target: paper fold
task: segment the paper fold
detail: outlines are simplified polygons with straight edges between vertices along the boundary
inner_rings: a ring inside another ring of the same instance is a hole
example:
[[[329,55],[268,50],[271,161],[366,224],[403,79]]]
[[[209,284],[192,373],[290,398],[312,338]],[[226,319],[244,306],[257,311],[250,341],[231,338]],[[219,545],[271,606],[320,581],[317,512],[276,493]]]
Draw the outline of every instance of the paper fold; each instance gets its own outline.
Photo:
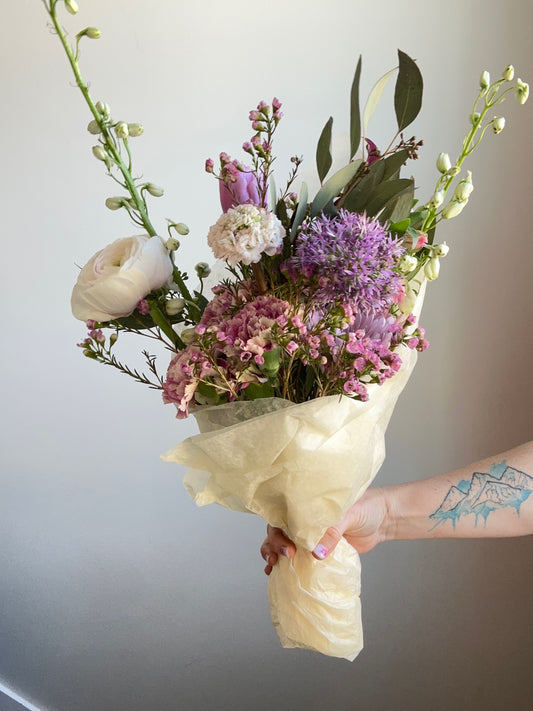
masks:
[[[283,645],[309,648],[329,655],[353,659],[362,648],[362,636],[359,595],[360,583],[360,563],[356,553],[344,540],[326,561],[317,561],[310,553],[329,526],[335,525],[367,488],[379,470],[385,455],[384,435],[395,404],[415,364],[416,353],[405,348],[402,353],[403,366],[398,373],[382,385],[369,386],[369,400],[363,403],[344,396],[331,396],[297,404],[276,398],[234,403],[199,409],[195,415],[202,433],[189,438],[172,449],[162,458],[190,467],[184,479],[187,490],[198,505],[217,503],[233,510],[255,513],[272,525],[282,528],[298,547],[297,557],[291,562],[282,560],[269,578],[269,598],[273,622]]]

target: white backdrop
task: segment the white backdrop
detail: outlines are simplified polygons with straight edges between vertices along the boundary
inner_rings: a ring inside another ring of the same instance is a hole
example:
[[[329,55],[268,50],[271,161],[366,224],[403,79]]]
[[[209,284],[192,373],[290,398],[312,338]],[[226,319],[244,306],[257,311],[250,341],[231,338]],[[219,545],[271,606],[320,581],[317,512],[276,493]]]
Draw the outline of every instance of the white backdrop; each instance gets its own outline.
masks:
[[[176,422],[172,407],[162,407],[158,394],[82,357],[76,346],[85,329],[70,316],[69,298],[77,267],[111,239],[136,233],[123,214],[106,211],[104,199],[117,192],[90,151],[94,139],[84,130],[90,116],[72,81],[58,41],[47,31],[45,10],[37,0],[4,1],[0,32],[2,197],[2,460],[0,510],[0,682],[48,711],[135,711],[177,709],[369,709],[530,709],[531,692],[533,575],[531,539],[394,543],[380,547],[363,558],[363,611],[367,646],[353,665],[301,651],[282,651],[270,624],[259,546],[265,532],[263,522],[214,508],[196,509],[182,488],[180,472],[157,457],[194,430],[193,422]],[[225,150],[236,156],[249,133],[248,112],[262,98],[280,97],[285,115],[277,136],[278,184],[283,184],[289,155],[303,154],[312,170],[317,137],[331,113],[337,135],[347,130],[349,89],[358,55],[363,54],[362,96],[395,63],[397,46],[416,58],[426,81],[423,113],[411,129],[426,143],[414,171],[424,200],[435,181],[434,157],[441,151],[457,154],[482,68],[497,76],[510,61],[523,79],[533,81],[533,52],[530,39],[533,5],[523,0],[449,0],[441,5],[425,0],[362,2],[355,0],[274,0],[261,6],[244,0],[190,1],[80,0],[80,15],[64,19],[73,34],[85,25],[98,25],[103,38],[83,46],[82,68],[96,98],[109,102],[115,117],[144,123],[145,135],[134,143],[136,170],[166,188],[166,196],[153,205],[157,224],[169,216],[191,226],[181,257],[188,270],[199,260],[210,261],[205,232],[219,214],[216,181],[203,172],[204,159]],[[422,319],[431,342],[398,406],[389,430],[387,459],[377,479],[380,485],[430,476],[532,439],[532,249],[529,209],[531,201],[531,105],[503,104],[508,123],[502,135],[489,137],[471,162],[475,187],[468,209],[439,232],[451,247],[438,281],[430,286]],[[392,98],[388,93],[370,128],[377,144],[390,138]]]

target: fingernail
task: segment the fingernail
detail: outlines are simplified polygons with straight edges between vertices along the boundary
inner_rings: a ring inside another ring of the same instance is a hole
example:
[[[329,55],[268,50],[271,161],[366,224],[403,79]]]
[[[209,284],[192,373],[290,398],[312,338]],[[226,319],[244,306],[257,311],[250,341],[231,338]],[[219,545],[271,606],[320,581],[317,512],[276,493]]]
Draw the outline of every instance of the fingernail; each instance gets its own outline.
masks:
[[[313,554],[318,558],[322,560],[325,559],[328,554],[328,550],[322,544],[318,544],[313,551]]]
[[[270,565],[269,558],[269,553],[267,553],[266,555],[265,553],[264,559],[267,565]]]
[[[288,551],[287,547],[283,546],[281,548],[280,546],[279,552],[281,555],[288,558]]]

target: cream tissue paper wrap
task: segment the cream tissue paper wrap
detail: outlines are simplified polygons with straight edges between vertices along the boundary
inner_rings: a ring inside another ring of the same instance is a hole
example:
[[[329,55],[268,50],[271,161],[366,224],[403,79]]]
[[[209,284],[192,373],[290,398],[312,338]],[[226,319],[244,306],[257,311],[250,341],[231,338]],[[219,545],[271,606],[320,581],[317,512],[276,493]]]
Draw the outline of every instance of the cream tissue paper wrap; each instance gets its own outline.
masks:
[[[216,503],[233,510],[257,514],[273,526],[282,528],[298,547],[292,560],[280,557],[268,580],[268,592],[272,621],[283,646],[305,648],[331,656],[353,660],[363,647],[360,596],[360,560],[356,551],[343,539],[324,561],[319,561],[310,554],[328,527],[337,524],[348,509],[361,497],[376,475],[385,457],[385,432],[398,397],[405,386],[416,362],[416,351],[401,347],[402,366],[397,374],[380,386],[372,384],[368,387],[369,401],[363,402],[339,395],[316,399],[299,404],[276,398],[198,408],[195,414],[201,434],[190,437],[165,454],[162,458],[189,467],[184,482],[189,493],[199,506]],[[421,292],[417,306],[419,311],[423,296]]]

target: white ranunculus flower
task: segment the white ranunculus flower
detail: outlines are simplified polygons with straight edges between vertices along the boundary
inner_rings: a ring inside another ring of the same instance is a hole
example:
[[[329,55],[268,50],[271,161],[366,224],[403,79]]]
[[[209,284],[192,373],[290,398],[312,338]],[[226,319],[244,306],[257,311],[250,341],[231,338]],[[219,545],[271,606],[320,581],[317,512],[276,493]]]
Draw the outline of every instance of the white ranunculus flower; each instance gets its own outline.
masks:
[[[217,259],[227,260],[234,267],[239,261],[247,265],[259,262],[263,252],[271,257],[281,250],[285,231],[281,223],[273,213],[251,204],[243,204],[227,210],[210,229],[208,235],[208,243]]]
[[[140,300],[146,297],[151,291],[164,285],[172,274],[173,268],[169,254],[160,238],[141,235],[116,240],[94,255],[82,269],[72,293],[71,306],[74,316],[83,321],[92,320],[105,322],[130,315]]]

